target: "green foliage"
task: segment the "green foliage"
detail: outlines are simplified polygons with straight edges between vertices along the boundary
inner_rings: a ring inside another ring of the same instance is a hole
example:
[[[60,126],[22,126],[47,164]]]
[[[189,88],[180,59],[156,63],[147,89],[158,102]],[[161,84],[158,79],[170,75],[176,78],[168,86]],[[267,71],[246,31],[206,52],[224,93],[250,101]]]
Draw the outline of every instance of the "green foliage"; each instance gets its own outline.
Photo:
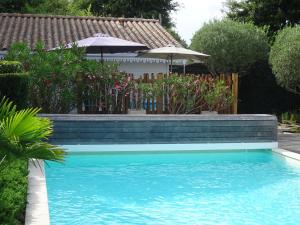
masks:
[[[18,106],[18,108],[23,108],[27,106],[28,101],[27,96],[28,98],[28,74],[24,73],[20,73],[23,71],[23,66],[21,62],[17,61],[9,61],[1,60],[0,63],[0,99],[5,96],[14,101]]]
[[[169,28],[173,25],[172,20],[171,22],[170,12],[176,11],[179,5],[176,1],[172,0],[143,0],[142,2],[139,0],[123,1],[125,0],[88,0],[91,5],[92,11],[95,15],[107,16],[120,17],[127,17],[134,18],[132,17],[155,18],[159,18],[160,14],[162,18],[162,25]]]
[[[268,34],[272,40],[278,30],[279,30],[286,26],[295,25],[300,23],[300,0],[263,0],[244,0],[240,1],[236,0],[227,0],[226,4],[227,8],[227,17],[234,20],[244,22],[252,22],[256,25],[261,27],[268,26]]]
[[[24,224],[25,220],[25,211],[27,195],[27,191],[28,181],[27,177],[28,171],[28,165],[27,161],[16,160],[16,161],[10,163],[3,168],[3,164],[0,168],[0,225],[19,225]]]
[[[22,72],[23,68],[22,64],[20,62],[16,61],[10,61],[0,60],[0,74],[11,73],[15,73]]]
[[[16,42],[10,46],[10,48],[5,57],[6,60],[13,61],[18,61],[22,63],[24,70],[28,71],[29,66],[29,62],[30,58],[31,50],[27,45],[25,42]]]
[[[17,13],[15,12],[22,13],[23,11],[24,6],[30,2],[30,0],[1,0],[0,3],[0,13]]]
[[[92,15],[91,10],[91,6],[88,4],[84,4],[85,0],[75,0],[71,1],[67,0],[0,0],[0,13],[25,13],[42,14],[65,15],[84,16],[88,16]]]
[[[299,93],[300,89],[300,43],[300,25],[295,27],[288,27],[279,32],[271,49],[269,62],[272,66],[273,73],[275,74],[277,81],[281,86],[286,88],[291,91]]]
[[[26,4],[26,5],[24,10],[28,13],[44,14],[65,15],[68,11],[69,1],[67,0],[50,0],[52,1],[46,0],[42,0],[39,4],[35,5]]]
[[[218,73],[237,72],[239,73],[247,69],[257,61],[264,60],[268,57],[269,48],[266,34],[263,30],[254,26],[253,24],[236,22],[231,20],[224,20],[220,21],[214,20],[207,23],[194,35],[192,39],[191,48],[197,51],[206,53],[210,55],[207,60],[208,65],[212,71]]]
[[[36,117],[40,109],[25,109],[17,111],[16,109],[16,105],[4,98],[0,103],[0,156],[1,162],[10,162],[19,159],[26,161],[33,158],[60,162],[63,161],[64,151],[60,148],[47,143],[44,141],[51,135],[53,130],[51,121],[49,119]]]
[[[177,74],[173,74],[173,75],[166,77],[162,79],[157,79],[152,83],[141,83],[138,88],[143,92],[145,97],[153,99],[160,96],[168,96],[167,109],[168,112],[174,114],[188,113],[192,113],[193,111],[198,110],[200,106],[195,106],[202,85],[197,85],[194,81],[193,77],[189,76],[181,76]]]
[[[91,16],[92,14],[90,10],[91,6],[87,6],[87,8],[82,9],[80,8],[81,6],[79,1],[73,0],[75,1],[63,0],[41,0],[39,4],[35,5],[36,4],[30,5],[32,4],[26,4],[26,6],[24,9],[27,13],[42,14],[64,15],[85,16]]]
[[[121,107],[125,105],[125,99],[128,95],[129,88],[131,84],[129,77],[122,73],[117,70],[117,65],[112,63],[100,63],[96,61],[85,60],[81,64],[81,71],[77,77],[77,87],[78,97],[79,103],[83,102],[85,106],[85,111],[92,113],[124,113],[124,109]]]
[[[13,44],[6,58],[18,60],[22,62],[25,68],[29,72],[30,76],[29,91],[30,89],[29,96],[30,102],[32,106],[42,108],[42,112],[51,113],[67,113],[74,107],[75,97],[75,77],[80,68],[80,64],[83,57],[83,50],[75,47],[67,51],[63,47],[55,51],[45,52],[43,43],[40,42],[36,45],[34,54],[31,54],[29,47],[22,43]]]
[[[179,5],[175,0],[142,0],[144,1],[136,0],[126,1],[122,0],[0,0],[0,13],[28,13],[41,14],[64,15],[85,16],[89,16],[93,15],[98,16],[129,17],[158,18],[160,14],[162,18],[162,24],[167,27],[173,26],[172,20],[169,14],[173,11],[176,11]]]
[[[231,104],[233,99],[231,93],[230,86],[226,86],[224,81],[222,80],[208,80],[203,91],[202,92],[204,101],[209,112],[210,111],[217,111],[217,112],[223,109],[225,109]]]
[[[44,47],[41,43],[36,46],[36,53],[31,56],[30,65],[31,83],[30,81],[31,93],[30,98],[33,105],[42,108],[43,112],[64,113],[69,112],[74,105],[75,92],[74,87],[74,80],[79,67],[80,58],[72,51],[66,51],[62,49],[55,51],[48,52],[44,51]]]
[[[92,11],[91,10],[91,4],[86,0],[74,0],[70,3],[69,4],[68,9],[69,15],[82,16],[92,16],[94,15]]]
[[[28,104],[28,100],[29,82],[29,75],[26,73],[11,73],[13,74],[7,73],[9,74],[0,74],[0,99],[5,96],[11,100],[17,105],[19,109],[25,108]]]
[[[294,124],[298,121],[297,120],[299,121],[299,114],[288,112],[284,112],[286,113],[282,113],[281,116],[281,122],[283,123],[290,124]]]
[[[181,76],[177,74],[172,75],[161,79],[157,79],[152,83],[141,83],[138,88],[143,92],[145,97],[151,99],[164,96],[168,96],[167,107],[167,111],[172,114],[177,114],[200,113],[201,110],[220,111],[225,109],[231,105],[232,101],[232,94],[229,86],[226,85],[224,81],[218,79],[210,78],[208,79],[200,76],[196,77],[192,76]]]
[[[173,75],[164,79],[164,86],[169,87],[166,89],[166,93],[169,97],[169,112],[174,113],[189,113],[195,110],[199,106],[196,106],[196,102],[198,99],[198,94],[196,93],[201,93],[203,88],[203,84],[199,83],[199,85],[195,82],[194,81],[193,77],[187,76],[183,76]]]
[[[282,113],[279,119],[281,124],[280,125],[281,130],[285,132],[296,133],[300,133],[300,125],[299,127],[300,116],[299,112],[296,111],[292,112],[286,112]]]
[[[62,47],[54,51],[45,51],[42,43],[38,43],[33,54],[30,52],[28,47],[23,43],[18,43],[13,45],[7,56],[8,59],[20,60],[29,73],[29,101],[31,106],[42,108],[42,112],[51,113],[67,113],[78,103],[78,109],[80,112],[83,106],[88,113],[119,113],[124,112],[125,98],[127,97],[130,84],[130,78],[119,72],[116,64],[106,63],[101,63],[96,61],[84,59],[84,50],[75,46],[71,49],[67,50]]]

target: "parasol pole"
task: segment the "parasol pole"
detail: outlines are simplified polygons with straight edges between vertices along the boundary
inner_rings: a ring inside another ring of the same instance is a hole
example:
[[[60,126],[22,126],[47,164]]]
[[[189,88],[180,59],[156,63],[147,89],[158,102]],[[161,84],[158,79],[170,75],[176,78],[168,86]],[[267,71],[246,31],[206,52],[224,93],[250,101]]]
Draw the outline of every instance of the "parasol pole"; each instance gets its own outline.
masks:
[[[103,48],[101,46],[100,50],[101,58],[101,62],[103,66]]]
[[[173,71],[173,54],[171,54],[171,75]]]

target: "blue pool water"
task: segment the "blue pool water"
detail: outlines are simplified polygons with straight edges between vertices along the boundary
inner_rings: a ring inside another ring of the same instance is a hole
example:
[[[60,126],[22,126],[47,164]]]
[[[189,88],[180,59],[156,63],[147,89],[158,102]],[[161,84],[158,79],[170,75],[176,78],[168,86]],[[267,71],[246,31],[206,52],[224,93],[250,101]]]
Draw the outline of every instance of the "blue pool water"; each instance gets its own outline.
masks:
[[[51,163],[46,168],[46,172],[51,224],[58,225],[68,224],[72,225],[79,224],[89,225],[106,224],[143,224],[158,225],[191,224],[252,224],[268,225],[283,224],[295,225],[300,224],[300,167],[289,163],[280,156],[270,151],[262,151],[248,152],[239,152],[192,153],[126,154],[117,154],[69,155],[64,165]]]

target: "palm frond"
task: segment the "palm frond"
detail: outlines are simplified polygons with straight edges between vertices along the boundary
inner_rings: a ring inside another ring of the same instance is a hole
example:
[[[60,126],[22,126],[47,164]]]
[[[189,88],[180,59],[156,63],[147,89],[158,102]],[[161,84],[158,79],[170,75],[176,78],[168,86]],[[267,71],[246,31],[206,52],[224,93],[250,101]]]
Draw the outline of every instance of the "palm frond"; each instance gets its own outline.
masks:
[[[58,162],[62,162],[64,161],[64,157],[66,154],[66,152],[61,148],[57,146],[52,145],[48,143],[42,142],[40,142],[32,145],[26,148],[24,152],[23,157],[28,158],[40,159],[45,160],[53,161]]]
[[[14,115],[9,116],[4,120],[4,124],[6,135],[11,138],[17,140],[21,143],[26,144],[30,142],[40,141],[41,139],[45,139],[49,137],[52,133],[52,129],[51,122],[47,119],[38,118],[36,115],[40,109],[27,109],[16,112]]]
[[[0,101],[0,159],[7,161],[18,159],[22,159],[26,160],[31,159],[38,159],[59,162],[63,162],[66,153],[63,149],[57,146],[50,144],[44,141],[52,134],[53,130],[51,121],[48,119],[36,117],[39,110],[35,108],[31,109],[26,109],[18,111],[16,110],[16,106],[11,102],[4,98]]]
[[[12,140],[7,137],[6,136],[2,129],[0,127],[0,156],[1,158],[5,157],[6,160],[11,160],[17,158],[21,155],[22,155],[23,147],[19,145],[17,141]]]
[[[0,158],[4,158],[4,156],[6,160],[23,159],[27,160],[28,159],[37,159],[53,161],[58,162],[62,162],[64,161],[65,151],[60,147],[44,142],[37,142],[33,144],[27,146],[23,146],[16,141],[13,140],[13,141],[6,137],[5,134],[1,133],[1,129],[0,132]]]
[[[5,97],[4,96],[0,102],[0,120],[2,120],[7,117],[7,116],[12,115],[16,112],[16,105],[14,105],[12,101],[10,101]]]

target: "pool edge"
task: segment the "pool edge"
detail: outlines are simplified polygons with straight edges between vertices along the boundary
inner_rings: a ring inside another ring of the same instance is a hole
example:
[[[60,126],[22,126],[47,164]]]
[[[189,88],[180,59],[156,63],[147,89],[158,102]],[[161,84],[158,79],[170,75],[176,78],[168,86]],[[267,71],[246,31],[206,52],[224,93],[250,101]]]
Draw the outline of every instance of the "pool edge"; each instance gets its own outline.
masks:
[[[272,151],[286,158],[292,159],[295,160],[300,161],[300,154],[298,153],[293,152],[288,150],[286,150],[282,148],[275,148],[273,149],[272,150]]]
[[[278,142],[270,142],[252,143],[248,143],[213,143],[201,144],[203,143],[195,144],[113,144],[91,145],[60,145],[69,153],[95,153],[100,152],[98,153],[121,152],[158,152],[163,151],[167,152],[186,151],[214,151],[243,150],[271,149],[278,149]]]
[[[50,225],[50,219],[49,212],[48,199],[46,181],[44,163],[42,160],[34,160],[29,162],[29,167],[28,165],[29,171],[28,180],[27,203],[26,208],[25,225]]]

